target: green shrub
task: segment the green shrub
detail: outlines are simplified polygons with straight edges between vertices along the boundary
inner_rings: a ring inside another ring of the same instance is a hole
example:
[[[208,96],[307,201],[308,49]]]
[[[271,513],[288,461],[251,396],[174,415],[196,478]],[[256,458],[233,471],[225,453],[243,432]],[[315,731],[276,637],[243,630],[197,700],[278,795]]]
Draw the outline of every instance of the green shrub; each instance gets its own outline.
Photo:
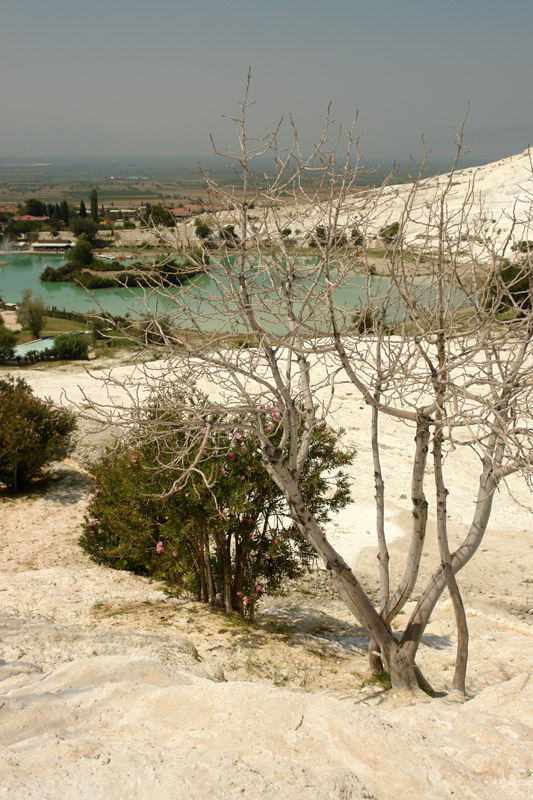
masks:
[[[50,401],[42,401],[34,396],[30,387],[24,380],[8,376],[0,381],[0,481],[15,491],[23,489],[33,478],[38,477],[48,462],[65,458],[73,447],[72,437],[75,427],[74,416],[67,410],[55,408]]]
[[[201,601],[223,604],[228,613],[232,611],[253,618],[255,606],[262,596],[282,592],[284,581],[308,570],[314,561],[314,552],[290,518],[280,491],[263,467],[258,440],[243,429],[232,436],[225,432],[213,433],[208,443],[209,453],[201,458],[202,476],[193,470],[186,485],[170,494],[166,494],[179,474],[170,465],[184,444],[177,420],[167,411],[155,441],[142,443],[133,441],[105,454],[92,468],[95,486],[80,544],[99,563],[167,580],[178,589],[193,592]],[[351,461],[354,454],[339,447],[337,433],[323,427],[315,431],[302,478],[303,493],[317,519],[323,521],[349,501],[348,478],[339,468]],[[161,418],[157,403],[148,410],[148,417]],[[189,452],[191,464],[197,453]],[[330,470],[338,470],[333,478]]]
[[[239,238],[235,230],[235,225],[225,225],[220,229],[219,234],[219,238],[224,241],[227,247],[236,247],[239,242]]]
[[[85,234],[86,237],[92,245],[94,245],[99,227],[97,223],[88,217],[77,216],[72,218],[70,222],[70,228],[78,238]]]
[[[511,250],[514,252],[524,253],[528,254],[533,252],[533,240],[521,240],[523,241],[516,242],[511,246]]]
[[[398,235],[400,227],[399,222],[395,222],[384,226],[380,229],[379,234],[382,240],[386,243],[393,243],[396,239]]]
[[[369,334],[375,331],[376,327],[376,321],[373,314],[369,309],[352,317],[352,324],[357,333],[362,335]]]
[[[93,246],[87,234],[82,233],[79,237],[75,246],[70,249],[67,258],[68,263],[72,264],[79,268],[90,265],[94,259],[93,252]]]
[[[15,332],[8,329],[2,321],[0,321],[0,360],[6,360],[12,358],[14,355],[14,351],[17,341],[17,337]]]
[[[169,210],[160,204],[155,204],[153,205],[147,204],[145,213],[141,220],[145,225],[154,226],[175,227],[175,220]]]
[[[352,244],[356,247],[363,247],[364,243],[364,237],[360,230],[356,227],[354,227],[351,232],[351,240]]]
[[[487,297],[487,307],[497,306],[496,310],[502,314],[512,309],[519,316],[526,314],[532,308],[533,288],[533,269],[528,258],[512,263],[505,258],[494,280]]]
[[[29,330],[35,339],[39,338],[42,329],[44,325],[45,309],[43,300],[40,296],[33,298],[31,289],[24,289],[22,299],[17,308],[17,322],[20,323],[24,330]]]
[[[156,316],[146,315],[138,324],[136,333],[143,338],[146,345],[164,345],[175,332],[170,318],[166,315]]]
[[[325,246],[329,244],[329,247],[344,247],[347,243],[346,235],[342,231],[338,231],[334,228],[327,228],[322,225],[320,225],[315,228],[315,236],[310,238],[309,243],[311,247]]]
[[[92,343],[96,346],[96,341],[107,339],[107,332],[113,328],[113,320],[109,317],[105,318],[94,314],[87,317],[87,323],[91,332]]]
[[[88,360],[88,353],[89,341],[87,336],[83,334],[60,334],[54,338],[53,354],[58,358],[64,360]]]
[[[202,239],[207,239],[213,232],[211,227],[204,221],[199,218],[197,218],[195,226],[195,232],[196,236]]]

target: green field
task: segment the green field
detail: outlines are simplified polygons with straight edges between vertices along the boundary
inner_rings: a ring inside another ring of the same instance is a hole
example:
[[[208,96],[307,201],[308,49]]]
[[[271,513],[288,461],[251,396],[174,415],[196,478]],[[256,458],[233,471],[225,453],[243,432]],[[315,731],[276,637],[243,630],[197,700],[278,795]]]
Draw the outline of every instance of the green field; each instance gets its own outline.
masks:
[[[75,331],[81,331],[86,330],[87,326],[81,323],[69,320],[50,317],[45,317],[44,324],[41,334],[41,338],[52,337],[63,333]],[[24,344],[34,339],[30,331],[23,330],[17,333],[17,344]]]

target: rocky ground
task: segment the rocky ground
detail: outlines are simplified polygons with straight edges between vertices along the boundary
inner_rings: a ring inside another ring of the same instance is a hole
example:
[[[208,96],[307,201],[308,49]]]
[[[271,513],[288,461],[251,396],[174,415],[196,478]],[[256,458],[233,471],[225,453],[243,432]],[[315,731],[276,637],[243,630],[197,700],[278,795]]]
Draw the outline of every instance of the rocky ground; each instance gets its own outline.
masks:
[[[464,706],[441,699],[421,700],[407,707],[365,682],[367,639],[335,597],[322,570],[289,587],[287,597],[268,600],[252,627],[188,599],[168,597],[162,586],[145,579],[95,566],[77,545],[88,480],[69,465],[59,465],[46,483],[23,500],[3,496],[0,587],[2,646],[0,717],[0,798],[158,798],[259,797],[318,798],[401,797],[527,798],[533,767],[528,749],[531,739],[531,620],[525,564],[530,556],[523,537],[506,533],[515,560],[502,568],[488,548],[464,583],[472,640],[469,677],[470,700]],[[441,690],[450,682],[454,647],[449,603],[445,600],[435,613],[421,651],[421,665]],[[507,591],[487,594],[485,580],[499,568]],[[359,567],[369,570],[374,554],[362,552]]]
[[[0,796],[13,800],[199,798],[282,798],[349,800],[357,798],[479,798],[497,800],[529,798],[532,787],[533,683],[531,679],[533,586],[529,507],[515,503],[503,489],[482,550],[460,576],[471,634],[467,703],[423,697],[406,701],[367,682],[366,637],[337,598],[323,569],[287,587],[286,596],[266,600],[253,627],[185,597],[170,597],[160,583],[94,565],[77,544],[90,481],[82,466],[85,452],[101,446],[102,434],[95,440],[86,434],[72,461],[56,465],[47,479],[22,498],[0,493],[0,629]],[[367,533],[370,487],[355,481],[354,505],[329,528],[332,538],[372,590],[376,552]],[[433,616],[420,649],[419,663],[438,692],[450,688],[455,643],[451,605],[444,597]],[[403,428],[386,440],[397,482],[391,485],[391,560],[401,568],[409,523],[398,459],[411,433]],[[451,537],[461,536],[473,474],[455,472],[450,462],[450,490],[459,510],[450,510]],[[52,376],[58,388],[82,383],[83,374],[32,370],[24,373],[37,389],[53,395]],[[358,446],[357,470],[364,468],[370,456],[354,422],[346,438]],[[422,564],[421,587],[435,555],[430,546]]]

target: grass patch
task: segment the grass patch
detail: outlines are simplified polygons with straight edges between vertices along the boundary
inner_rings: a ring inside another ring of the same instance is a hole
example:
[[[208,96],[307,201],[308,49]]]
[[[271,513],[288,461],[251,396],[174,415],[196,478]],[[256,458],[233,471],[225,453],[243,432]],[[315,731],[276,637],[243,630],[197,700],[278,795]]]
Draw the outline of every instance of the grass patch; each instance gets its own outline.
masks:
[[[247,673],[250,674],[260,672],[261,668],[261,664],[259,662],[255,661],[248,657],[245,663],[245,668]]]
[[[391,684],[389,672],[382,670],[375,675],[374,675],[366,679],[361,683],[360,688],[364,688],[369,686],[374,687],[386,689],[391,689]]]
[[[222,621],[225,626],[231,628],[244,628],[246,629],[252,627],[252,624],[247,620],[237,614],[233,615],[224,616]]]
[[[71,320],[62,319],[51,317],[45,317],[43,327],[41,333],[41,338],[46,338],[65,333],[76,331],[83,331],[88,327],[83,323]],[[17,332],[17,344],[24,344],[34,340],[33,334],[28,330],[22,330]]]
[[[106,333],[106,338],[101,340],[97,340],[95,347],[98,352],[107,352],[115,348],[135,350],[136,349],[142,349],[139,345],[128,338],[112,332]]]
[[[308,589],[303,587],[299,587],[297,590],[300,594],[307,595],[312,597],[316,597],[317,596],[317,592]]]
[[[24,344],[28,342],[35,340],[33,336],[29,331],[23,331],[16,332],[17,338],[17,344]]]
[[[83,331],[87,329],[87,325],[81,322],[67,319],[63,319],[52,317],[44,317],[44,323],[43,332],[49,335],[75,331]]]

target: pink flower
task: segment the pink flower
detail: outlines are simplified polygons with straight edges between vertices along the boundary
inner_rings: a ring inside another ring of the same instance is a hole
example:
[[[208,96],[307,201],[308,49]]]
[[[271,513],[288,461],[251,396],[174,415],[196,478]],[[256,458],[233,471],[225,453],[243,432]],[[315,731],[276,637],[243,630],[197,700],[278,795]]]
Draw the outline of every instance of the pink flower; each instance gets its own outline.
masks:
[[[238,595],[236,596],[240,596],[238,597],[242,596],[242,592],[238,591],[236,594]]]
[[[242,440],[242,434],[237,432],[237,433],[234,434],[234,438],[238,440]]]
[[[177,557],[177,552],[175,551],[172,552],[173,557]]]
[[[228,457],[230,460],[234,460],[235,456],[236,455],[232,452],[230,452],[228,453]]]
[[[280,405],[277,401],[275,404],[275,407],[278,409],[280,409]]]
[[[241,476],[241,481],[244,481],[245,480],[245,476]]]
[[[156,551],[159,555],[162,551],[163,553],[164,547],[162,541],[158,541],[156,547]]]
[[[263,587],[260,585],[259,584],[256,588],[257,593],[258,592],[262,592],[263,591]]]
[[[280,416],[277,412],[272,414],[272,419],[277,422],[278,421],[280,420]]]
[[[244,604],[248,604],[249,602],[249,598],[246,596],[243,597],[243,602]]]
[[[271,423],[266,426],[265,427],[265,431],[267,432],[273,429],[273,423],[272,425]]]
[[[94,495],[97,496],[99,494],[99,490],[97,489],[95,489]]]

